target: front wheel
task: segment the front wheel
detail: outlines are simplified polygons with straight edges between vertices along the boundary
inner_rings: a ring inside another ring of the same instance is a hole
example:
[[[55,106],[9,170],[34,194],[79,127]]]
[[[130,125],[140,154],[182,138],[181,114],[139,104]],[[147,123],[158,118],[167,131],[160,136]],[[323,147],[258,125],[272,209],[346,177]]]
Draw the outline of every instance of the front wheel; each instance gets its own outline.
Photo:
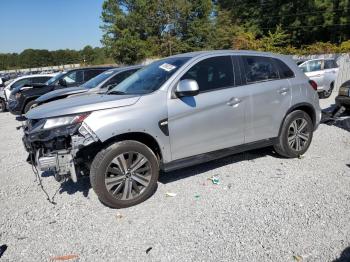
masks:
[[[99,152],[94,159],[91,166],[90,175],[91,184],[100,201],[106,205],[115,208],[123,208],[132,206],[141,203],[151,196],[156,188],[159,175],[159,164],[157,158],[152,150],[145,145],[139,142],[130,140],[126,140],[112,144]]]
[[[36,102],[35,101],[31,101],[27,103],[24,109],[24,114],[25,114],[32,109],[38,106]]]
[[[308,149],[310,145],[312,140],[314,127],[311,119],[309,115],[305,112],[300,110],[292,111],[285,119],[278,139],[278,143],[274,147],[275,151],[282,156],[289,158],[295,158],[299,156],[304,154]]]

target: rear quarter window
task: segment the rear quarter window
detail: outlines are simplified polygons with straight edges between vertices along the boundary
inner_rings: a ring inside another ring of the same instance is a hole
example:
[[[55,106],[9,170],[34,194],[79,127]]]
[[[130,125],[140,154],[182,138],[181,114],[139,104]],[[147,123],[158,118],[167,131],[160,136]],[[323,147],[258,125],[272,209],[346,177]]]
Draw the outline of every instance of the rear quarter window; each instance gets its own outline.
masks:
[[[273,58],[273,59],[275,63],[277,68],[278,68],[280,79],[291,78],[295,76],[294,73],[285,63],[278,59]]]

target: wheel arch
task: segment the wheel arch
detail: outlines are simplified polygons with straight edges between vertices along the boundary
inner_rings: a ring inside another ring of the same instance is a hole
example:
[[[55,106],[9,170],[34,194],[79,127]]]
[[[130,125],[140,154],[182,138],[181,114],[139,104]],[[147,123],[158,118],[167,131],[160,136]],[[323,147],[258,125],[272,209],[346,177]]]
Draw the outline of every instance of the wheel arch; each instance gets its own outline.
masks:
[[[303,111],[309,115],[311,119],[314,126],[315,128],[316,122],[316,114],[315,110],[311,104],[307,103],[299,103],[294,105],[286,112],[286,113],[280,125],[279,132],[279,136],[281,133],[282,127],[284,122],[286,118],[290,113],[294,111],[299,110]]]
[[[150,148],[158,158],[160,162],[161,161],[163,160],[163,154],[160,146],[158,142],[154,137],[147,133],[143,132],[129,132],[127,133],[119,134],[110,138],[102,143],[103,148],[104,147],[116,142],[127,140],[133,140],[141,143],[144,144]]]

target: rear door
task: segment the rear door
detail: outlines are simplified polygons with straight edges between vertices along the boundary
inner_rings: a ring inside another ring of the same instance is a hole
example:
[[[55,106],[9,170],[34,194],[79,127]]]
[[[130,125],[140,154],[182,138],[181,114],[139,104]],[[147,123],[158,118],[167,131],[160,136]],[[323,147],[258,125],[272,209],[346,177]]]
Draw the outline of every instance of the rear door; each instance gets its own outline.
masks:
[[[241,63],[244,70],[245,91],[246,95],[246,128],[245,133],[246,139],[246,143],[254,142],[266,139],[277,137],[282,120],[285,114],[290,107],[291,101],[291,92],[289,80],[280,78],[279,66],[273,58],[261,56],[241,56]]]
[[[168,122],[172,156],[173,160],[179,159],[204,153],[239,145],[244,143],[244,134],[245,114],[243,97],[244,95],[244,88],[236,85],[237,81],[234,76],[233,72],[234,68],[231,57],[226,55],[207,58],[198,62],[189,69],[181,78],[181,80],[190,79],[196,80],[199,86],[199,94],[193,97],[171,98],[168,102]]]

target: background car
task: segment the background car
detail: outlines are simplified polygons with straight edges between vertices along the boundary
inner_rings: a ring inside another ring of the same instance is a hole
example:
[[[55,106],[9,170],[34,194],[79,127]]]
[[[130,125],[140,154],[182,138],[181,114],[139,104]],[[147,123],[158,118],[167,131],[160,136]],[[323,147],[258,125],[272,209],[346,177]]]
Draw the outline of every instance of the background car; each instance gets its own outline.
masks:
[[[109,69],[114,68],[110,66],[108,67],[91,67],[75,69],[57,75],[49,80],[44,84],[39,85],[37,84],[31,85],[30,88],[23,89],[21,88],[17,88],[12,91],[8,103],[8,107],[11,113],[15,115],[20,115],[28,112],[31,107],[36,104],[35,99],[51,91],[74,86],[78,86],[86,82],[92,78]]]
[[[338,65],[334,59],[315,59],[313,60],[309,60],[299,65],[302,70],[309,78],[317,83],[317,90],[321,98],[329,98],[333,90],[335,81],[337,77],[338,71]]]
[[[43,84],[56,75],[57,74],[39,74],[37,75],[31,75],[19,77],[15,79],[8,84],[2,89],[0,89],[0,112],[4,112],[7,108],[7,103],[11,93],[14,89],[35,84]]]
[[[111,69],[100,74],[78,87],[73,87],[52,91],[46,94],[41,96],[35,100],[36,104],[33,107],[49,102],[60,99],[65,98],[71,95],[74,95],[88,93],[104,93],[109,90],[113,88],[129,76],[139,70],[143,66],[131,66],[129,67],[123,67],[119,68]]]

